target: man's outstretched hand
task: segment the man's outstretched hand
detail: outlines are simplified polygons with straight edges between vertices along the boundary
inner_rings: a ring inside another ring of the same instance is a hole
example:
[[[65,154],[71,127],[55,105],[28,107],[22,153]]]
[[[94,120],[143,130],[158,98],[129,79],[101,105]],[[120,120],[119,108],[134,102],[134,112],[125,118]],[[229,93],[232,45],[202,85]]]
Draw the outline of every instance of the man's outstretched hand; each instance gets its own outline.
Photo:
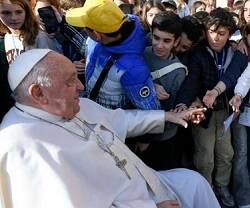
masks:
[[[206,110],[206,108],[189,108],[189,109],[179,112],[166,112],[166,121],[181,125],[186,128],[187,128],[188,124],[188,121],[190,121],[193,123],[197,124],[199,123],[205,118],[204,113]]]

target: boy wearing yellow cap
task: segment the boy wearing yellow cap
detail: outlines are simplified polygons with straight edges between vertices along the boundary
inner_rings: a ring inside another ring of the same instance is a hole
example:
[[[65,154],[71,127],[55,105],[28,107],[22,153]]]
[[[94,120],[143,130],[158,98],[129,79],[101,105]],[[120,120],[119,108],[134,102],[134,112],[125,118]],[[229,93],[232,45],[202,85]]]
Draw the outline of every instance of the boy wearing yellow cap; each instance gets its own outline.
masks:
[[[150,75],[149,70],[144,61],[143,57],[143,53],[145,46],[145,36],[144,31],[137,17],[132,15],[126,16],[112,0],[86,0],[84,7],[71,10],[66,14],[66,21],[70,24],[79,27],[83,27],[91,39],[88,40],[86,67],[86,90],[90,95],[103,69],[107,67],[107,62],[111,61],[110,68],[101,85],[94,100],[105,107],[114,109],[119,108],[128,109],[128,108],[151,109],[159,109],[159,105]]]

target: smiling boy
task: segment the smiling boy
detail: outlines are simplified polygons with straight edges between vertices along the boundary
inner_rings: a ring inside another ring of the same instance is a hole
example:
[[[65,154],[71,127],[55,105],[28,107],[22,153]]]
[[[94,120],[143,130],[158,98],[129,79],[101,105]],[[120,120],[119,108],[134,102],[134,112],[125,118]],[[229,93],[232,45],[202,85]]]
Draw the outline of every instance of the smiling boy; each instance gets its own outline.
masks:
[[[182,29],[182,25],[180,17],[176,14],[170,11],[164,11],[155,16],[152,23],[152,46],[146,48],[144,55],[146,62],[151,70],[151,74],[156,90],[159,101],[160,99],[161,109],[169,110],[175,107],[174,106],[176,95],[187,73],[187,69],[172,52],[173,48],[178,44]],[[169,123],[166,123],[164,134],[160,136],[154,136],[154,139],[161,140],[159,143],[151,143],[151,150],[147,152],[148,161],[145,159],[147,163],[151,165],[152,168],[163,169],[177,167],[178,155],[169,149],[175,149],[175,137],[177,130],[177,126]],[[167,156],[168,160],[165,160]]]
[[[187,69],[172,52],[173,48],[178,44],[180,35],[182,31],[182,27],[181,20],[178,15],[170,11],[165,11],[156,15],[152,23],[152,46],[145,49],[144,56],[147,64],[148,64],[151,71],[151,75],[156,88],[157,94],[158,99],[160,100],[162,109],[169,110],[173,108],[177,92],[187,73]]]

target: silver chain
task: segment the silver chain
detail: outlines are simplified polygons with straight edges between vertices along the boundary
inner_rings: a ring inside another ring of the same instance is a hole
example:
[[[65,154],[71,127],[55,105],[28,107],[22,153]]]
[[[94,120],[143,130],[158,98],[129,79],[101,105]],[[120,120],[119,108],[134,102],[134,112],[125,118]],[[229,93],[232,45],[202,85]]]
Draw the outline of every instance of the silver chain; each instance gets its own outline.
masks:
[[[86,122],[75,116],[75,118],[79,120],[84,126],[96,136],[96,140],[98,145],[103,151],[108,153],[113,158],[115,162],[117,167],[122,170],[129,179],[131,179],[131,178],[128,172],[125,167],[127,163],[127,160],[125,159],[119,159],[119,157],[115,155],[115,153],[110,149],[109,145],[106,144],[100,135],[95,132]],[[15,108],[22,112],[27,114],[37,119],[51,124],[59,127],[65,130],[70,133],[80,137],[81,138],[85,141],[88,141],[87,137],[87,133],[86,133],[81,125],[76,122],[74,122],[82,131],[84,135],[84,136],[81,135],[64,127],[64,126],[58,124],[42,118],[25,111],[16,106],[15,107]],[[112,132],[113,137],[114,139],[114,135]]]

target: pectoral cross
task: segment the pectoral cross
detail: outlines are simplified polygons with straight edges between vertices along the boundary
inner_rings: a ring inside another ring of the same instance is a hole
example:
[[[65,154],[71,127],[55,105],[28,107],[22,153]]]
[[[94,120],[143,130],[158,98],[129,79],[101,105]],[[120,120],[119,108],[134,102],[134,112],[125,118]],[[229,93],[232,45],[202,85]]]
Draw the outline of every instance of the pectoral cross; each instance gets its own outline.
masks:
[[[121,160],[116,156],[114,154],[114,159],[117,167],[123,171],[127,176],[130,180],[131,178],[125,167],[127,163],[127,160],[125,159]]]

